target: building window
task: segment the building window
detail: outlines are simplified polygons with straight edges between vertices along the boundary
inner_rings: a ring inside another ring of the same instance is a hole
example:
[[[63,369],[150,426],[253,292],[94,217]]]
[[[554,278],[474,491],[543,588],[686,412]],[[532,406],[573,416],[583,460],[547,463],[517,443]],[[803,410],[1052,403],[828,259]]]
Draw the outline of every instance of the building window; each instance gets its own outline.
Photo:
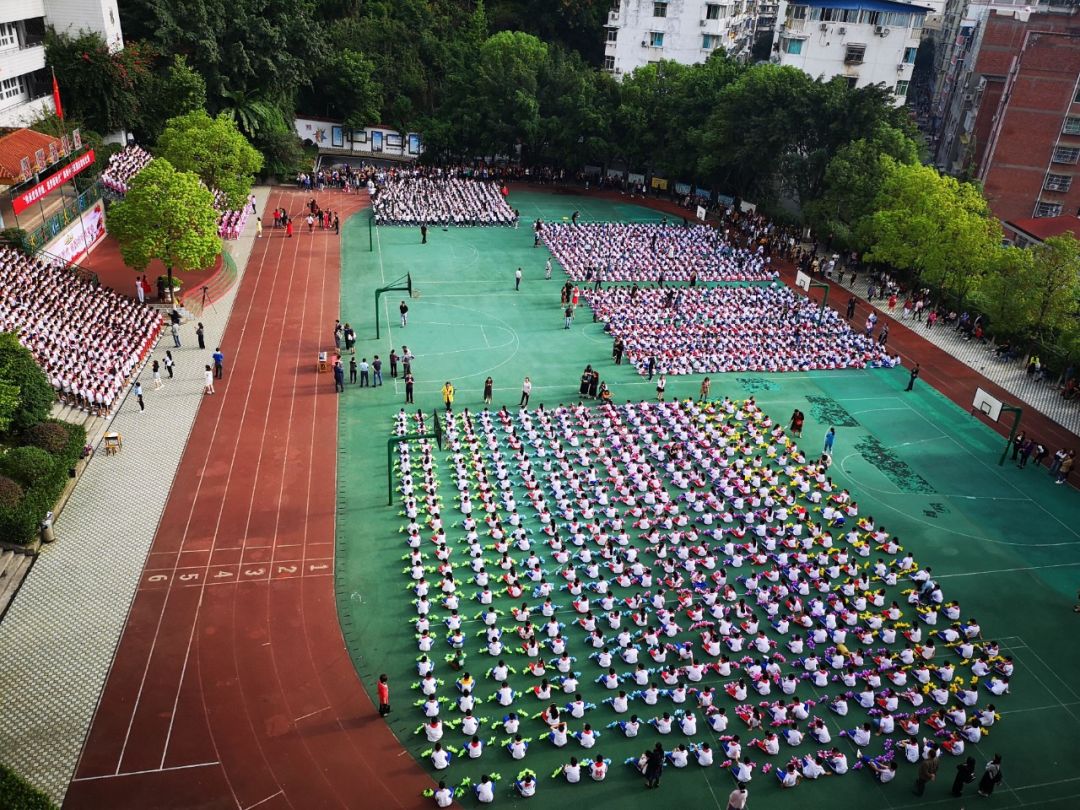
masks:
[[[1038,202],[1035,209],[1034,215],[1036,218],[1049,217],[1055,217],[1061,215],[1063,205],[1055,203]]]
[[[649,46],[655,48],[662,48],[664,41],[664,34],[661,32],[650,32],[649,37]]]
[[[604,69],[608,71],[613,71],[615,67],[615,56],[604,56]]]
[[[1063,130],[1063,134],[1068,135],[1080,135],[1080,117],[1070,116],[1065,119]]]
[[[918,47],[906,47],[903,60],[904,64],[914,64],[917,55]]]
[[[909,81],[905,80],[901,80],[896,83],[893,94],[899,98],[906,98],[909,86]]]
[[[718,35],[710,34],[705,34],[703,37],[703,43],[702,48],[705,50],[714,50],[720,43],[720,38]]]
[[[864,60],[866,49],[866,44],[848,44],[845,50],[844,63],[849,65],[858,64],[862,64]]]
[[[0,99],[7,100],[22,97],[25,91],[23,80],[21,76],[8,79],[4,79],[0,85]]]
[[[1068,175],[1054,174],[1052,173],[1047,175],[1044,185],[1044,190],[1062,193],[1067,192],[1071,189],[1072,176]]]
[[[667,2],[662,1],[660,2],[654,2],[653,11],[653,16],[657,18],[664,18],[667,14]]]
[[[1080,148],[1057,146],[1053,155],[1053,162],[1057,163],[1076,164],[1080,158]]]
[[[607,29],[606,38],[607,42],[617,42],[618,29],[615,29]]]
[[[1078,86],[1076,93],[1072,102],[1080,104],[1080,86]]]
[[[783,51],[788,54],[797,55],[801,54],[803,45],[803,40],[800,39],[785,38],[781,39]]]
[[[17,30],[15,24],[10,22],[0,23],[0,50],[4,50],[18,47],[18,41]]]
[[[706,5],[706,20],[716,20],[721,18],[722,14],[722,8],[720,5],[711,3]]]
[[[857,88],[859,77],[857,76],[847,76],[843,78],[845,78],[849,89],[853,90]]]

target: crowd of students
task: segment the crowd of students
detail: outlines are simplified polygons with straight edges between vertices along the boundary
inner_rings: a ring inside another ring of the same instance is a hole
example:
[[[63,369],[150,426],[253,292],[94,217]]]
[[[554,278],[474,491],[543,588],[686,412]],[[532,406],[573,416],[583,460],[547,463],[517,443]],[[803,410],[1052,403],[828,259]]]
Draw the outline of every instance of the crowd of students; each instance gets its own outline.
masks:
[[[496,183],[470,179],[420,176],[400,171],[394,176],[386,179],[377,189],[372,203],[377,223],[389,225],[453,225],[460,226],[513,225],[518,217],[506,201],[502,190]]]
[[[827,308],[823,311],[811,300],[794,294],[789,288],[776,284],[768,285],[707,288],[613,287],[584,293],[596,317],[624,348],[626,357],[641,373],[686,374],[737,371],[788,371],[896,366],[899,357],[890,356],[885,346],[851,329],[838,312]]]
[[[0,331],[14,333],[22,345],[29,349],[63,401],[102,416],[112,409],[118,396],[153,345],[162,327],[161,317],[150,307],[82,278],[70,270],[41,258],[31,258],[11,248],[3,247],[0,251]]]
[[[101,183],[114,194],[121,197],[127,194],[132,179],[154,159],[148,151],[137,145],[131,144],[109,157],[108,164],[101,176]],[[237,239],[242,231],[249,213],[249,206],[242,206],[238,209],[229,209],[225,195],[218,189],[210,189],[214,199],[214,207],[219,212],[218,227],[219,236],[223,239]]]
[[[541,232],[544,242],[573,280],[584,280],[587,276],[598,277],[607,282],[638,281],[664,282],[669,281],[765,281],[778,276],[762,246],[750,249],[733,245],[729,238],[730,232],[704,225],[682,225],[606,223],[555,223],[545,225]]]
[[[101,181],[105,187],[115,194],[122,196],[127,193],[131,179],[135,176],[153,160],[153,156],[146,150],[136,145],[129,145],[109,157],[107,166],[101,174]]]
[[[959,605],[886,527],[860,511],[854,495],[831,481],[828,456],[809,454],[750,398],[745,401],[630,403],[449,414],[444,431],[451,492],[441,490],[431,443],[399,444],[396,467],[405,551],[403,572],[413,597],[418,680],[412,685],[427,757],[442,772],[461,759],[481,767],[496,755],[524,761],[533,746],[582,754],[551,774],[571,782],[606,779],[611,752],[646,737],[661,744],[662,756],[631,756],[623,761],[655,783],[666,768],[721,767],[741,786],[770,771],[783,788],[864,769],[884,784],[907,762],[917,781],[945,755],[962,759],[999,719],[996,703],[1009,693],[1013,661]],[[399,413],[395,434],[429,431],[425,414]],[[581,695],[583,684],[593,684],[608,697],[591,703]],[[708,729],[720,740],[715,753],[702,736]]]

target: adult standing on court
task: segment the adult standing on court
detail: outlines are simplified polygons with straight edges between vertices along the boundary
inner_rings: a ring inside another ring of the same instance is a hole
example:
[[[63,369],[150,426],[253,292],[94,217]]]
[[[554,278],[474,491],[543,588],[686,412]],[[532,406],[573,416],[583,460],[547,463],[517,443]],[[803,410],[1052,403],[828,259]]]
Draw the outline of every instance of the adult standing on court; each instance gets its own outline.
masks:
[[[664,401],[666,386],[666,376],[661,373],[657,381],[657,400],[662,402]]]
[[[212,356],[214,367],[214,377],[221,380],[223,376],[223,366],[224,356],[220,348],[218,346]]]
[[[389,695],[388,676],[382,673],[379,677],[378,687],[379,711],[380,716],[384,717],[391,711],[389,703]]]
[[[206,348],[205,341],[205,333],[203,324],[200,321],[197,325],[196,334],[198,340],[198,344],[199,348],[203,350]]]
[[[830,427],[830,428],[825,437],[824,442],[824,453],[831,455],[835,439],[835,427]]]
[[[382,369],[382,362],[379,356],[375,355],[372,362],[372,382],[374,387],[383,386]]]
[[[952,795],[959,798],[963,792],[964,786],[974,781],[975,779],[976,762],[974,757],[968,757],[964,762],[958,765],[956,769],[957,773],[952,786]]]
[[[995,754],[992,760],[987,764],[978,786],[978,795],[985,798],[992,794],[997,784],[1003,780],[1001,764],[1002,760],[1001,754]]]
[[[661,744],[657,743],[655,747],[646,753],[646,760],[644,774],[646,781],[646,788],[649,789],[659,787],[664,763],[664,752]]]
[[[426,224],[421,224],[420,231],[422,239],[421,244],[427,244],[427,236],[428,230]]]
[[[515,290],[518,291],[520,290],[520,285],[522,277],[522,270],[519,266],[515,272]]]
[[[711,379],[707,376],[702,381],[700,389],[699,402],[706,402],[710,396],[711,384]]]
[[[392,348],[389,355],[390,371],[390,376],[393,378],[397,378],[399,357],[394,349]]]
[[[442,389],[442,394],[446,411],[451,413],[453,404],[455,392],[454,386],[450,381],[446,381]]]
[[[519,403],[519,407],[527,406],[528,404],[532,388],[532,384],[530,379],[527,375],[523,381],[521,397]]]
[[[414,376],[410,373],[404,373],[405,393],[405,402],[410,405],[414,402],[413,398],[414,384]]]
[[[920,373],[920,364],[916,363],[914,367],[911,369],[910,374],[909,381],[905,391],[911,391],[916,380]]]
[[[573,308],[568,305],[564,312],[564,330],[570,330],[574,314]]]
[[[401,357],[403,365],[403,372],[410,375],[412,362],[415,358],[415,356],[406,345],[403,345],[403,353]]]
[[[490,376],[485,379],[483,396],[483,400],[486,405],[490,405],[492,400],[493,390],[493,380]]]
[[[727,810],[743,810],[747,807],[748,793],[745,783],[739,782],[735,789],[729,794],[728,801]]]
[[[407,326],[409,309],[404,300],[402,300],[399,305],[400,319],[400,324],[403,329]]]
[[[917,796],[922,796],[928,783],[935,780],[937,772],[939,768],[939,757],[936,747],[931,746],[927,753],[921,761],[918,768],[914,791]]]

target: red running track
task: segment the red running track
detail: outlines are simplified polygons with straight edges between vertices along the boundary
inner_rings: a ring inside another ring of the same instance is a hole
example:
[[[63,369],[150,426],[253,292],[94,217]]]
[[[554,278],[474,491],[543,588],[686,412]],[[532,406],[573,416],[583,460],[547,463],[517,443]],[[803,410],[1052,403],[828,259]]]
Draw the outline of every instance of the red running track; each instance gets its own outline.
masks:
[[[336,481],[337,400],[329,376],[315,374],[317,351],[328,340],[339,309],[340,239],[330,231],[298,229],[292,240],[270,230],[255,244],[224,339],[226,374],[215,395],[204,399],[155,538],[117,653],[65,802],[67,808],[381,808],[426,806],[419,793],[432,782],[400,747],[361,686],[340,635],[333,588]],[[366,205],[367,195],[318,194],[321,204],[340,210],[342,220]],[[311,193],[278,190],[267,203],[298,213]]]

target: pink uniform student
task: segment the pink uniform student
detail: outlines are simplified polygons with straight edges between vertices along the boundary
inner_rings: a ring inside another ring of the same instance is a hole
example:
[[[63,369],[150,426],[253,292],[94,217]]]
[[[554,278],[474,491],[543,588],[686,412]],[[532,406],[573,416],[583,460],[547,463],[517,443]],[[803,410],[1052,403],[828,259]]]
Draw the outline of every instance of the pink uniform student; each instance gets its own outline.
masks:
[[[774,285],[769,287],[680,288],[652,288],[639,291],[633,299],[625,286],[587,293],[589,303],[612,336],[623,341],[627,358],[644,375],[651,358],[656,358],[656,372],[670,374],[719,373],[729,371],[795,371],[892,366],[898,362],[874,341],[852,331],[837,311],[826,310],[819,323],[817,306],[810,299],[798,297],[787,287]]]
[[[604,281],[631,281],[686,280],[693,277],[700,281],[762,281],[776,278],[778,274],[771,266],[769,258],[753,250],[735,247],[722,232],[709,226],[697,225],[687,227],[656,224],[595,223],[581,224],[553,223],[543,228],[543,240],[573,280],[582,281],[599,273]]]

